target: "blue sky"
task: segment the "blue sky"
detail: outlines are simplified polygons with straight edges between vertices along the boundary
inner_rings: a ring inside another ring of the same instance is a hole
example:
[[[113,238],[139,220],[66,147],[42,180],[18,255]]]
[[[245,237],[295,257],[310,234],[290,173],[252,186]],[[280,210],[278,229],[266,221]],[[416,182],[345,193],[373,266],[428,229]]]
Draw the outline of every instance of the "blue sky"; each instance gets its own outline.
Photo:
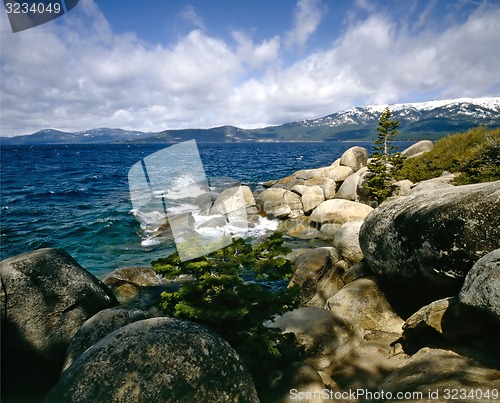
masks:
[[[147,131],[175,128],[210,127],[227,124],[252,128],[323,116],[352,106],[500,95],[500,0],[191,0],[80,0],[79,4],[66,15],[41,26],[14,34],[10,30],[5,11],[0,11],[0,134],[4,136],[24,134],[47,128],[74,131],[100,127],[117,127]]]

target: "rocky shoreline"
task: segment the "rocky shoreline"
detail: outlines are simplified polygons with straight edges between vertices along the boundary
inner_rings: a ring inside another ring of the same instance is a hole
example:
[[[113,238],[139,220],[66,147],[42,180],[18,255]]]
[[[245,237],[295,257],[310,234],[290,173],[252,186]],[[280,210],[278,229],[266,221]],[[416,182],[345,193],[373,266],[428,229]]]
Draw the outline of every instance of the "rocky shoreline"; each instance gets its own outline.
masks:
[[[265,183],[263,188],[256,191],[241,187],[250,224],[263,216],[278,221],[278,228],[288,236],[308,242],[321,241],[325,246],[296,248],[287,257],[295,267],[290,283],[302,286],[301,307],[267,324],[295,334],[306,354],[303,361],[293,363],[277,379],[272,398],[263,401],[388,401],[405,392],[404,401],[445,401],[447,391],[460,390],[462,401],[498,401],[500,388],[500,350],[497,339],[500,327],[500,181],[453,187],[453,174],[415,184],[405,180],[393,184],[393,196],[379,206],[371,205],[363,185],[367,174],[368,151],[360,147],[352,147],[330,166],[299,171],[285,178]],[[165,281],[149,268],[121,268],[108,275],[101,283],[61,249],[42,249],[1,261],[2,399],[6,401],[80,402],[85,401],[223,401],[258,402],[253,381],[233,349],[219,336],[196,324],[165,317],[154,307],[162,290],[180,287],[179,283]],[[235,193],[230,191],[198,198],[197,203],[207,211],[229,214]],[[432,143],[423,141],[404,151],[408,158],[430,150]],[[182,218],[188,232],[192,230],[193,221]]]

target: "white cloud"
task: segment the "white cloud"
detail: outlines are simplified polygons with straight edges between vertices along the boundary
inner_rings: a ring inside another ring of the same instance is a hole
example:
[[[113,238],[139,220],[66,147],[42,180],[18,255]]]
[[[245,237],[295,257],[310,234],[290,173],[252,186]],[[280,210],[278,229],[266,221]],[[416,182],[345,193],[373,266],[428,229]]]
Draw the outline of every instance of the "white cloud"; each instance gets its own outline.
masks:
[[[192,5],[186,5],[183,9],[179,14],[179,17],[190,23],[196,27],[197,28],[203,30],[205,29],[205,25],[202,18],[201,17],[196,10]]]
[[[80,130],[98,127],[119,127],[149,131],[173,128],[210,127],[227,124],[243,127],[256,127],[325,115],[349,106],[378,102],[405,102],[417,95],[422,99],[427,94],[449,97],[495,95],[491,92],[500,87],[500,49],[500,8],[479,8],[463,23],[450,26],[441,31],[423,30],[416,34],[402,28],[386,14],[371,13],[367,19],[353,21],[330,47],[304,56],[289,65],[284,65],[287,33],[255,42],[251,35],[236,30],[228,40],[209,36],[201,30],[194,30],[169,45],[155,46],[144,42],[133,34],[115,35],[92,0],[81,0],[76,14],[59,24],[49,24],[14,35],[6,31],[6,14],[1,12],[1,135],[23,134],[49,127],[65,130]]]
[[[298,0],[294,18],[295,18],[293,28],[285,35],[285,44],[287,48],[291,48],[297,46],[302,49],[306,44],[309,38],[318,28],[322,18],[322,12],[320,0]]]

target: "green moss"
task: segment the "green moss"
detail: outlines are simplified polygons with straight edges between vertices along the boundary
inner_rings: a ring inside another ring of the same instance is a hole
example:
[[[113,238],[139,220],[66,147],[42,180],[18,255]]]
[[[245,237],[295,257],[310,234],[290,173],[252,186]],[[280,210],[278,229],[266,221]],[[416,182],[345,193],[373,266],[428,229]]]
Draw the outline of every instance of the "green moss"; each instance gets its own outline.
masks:
[[[456,184],[467,184],[500,180],[500,129],[488,129],[484,127],[477,127],[466,132],[447,136],[436,142],[432,150],[420,156],[405,160],[402,168],[398,174],[398,179],[409,179],[416,182],[438,177],[445,171],[459,174],[456,180]]]

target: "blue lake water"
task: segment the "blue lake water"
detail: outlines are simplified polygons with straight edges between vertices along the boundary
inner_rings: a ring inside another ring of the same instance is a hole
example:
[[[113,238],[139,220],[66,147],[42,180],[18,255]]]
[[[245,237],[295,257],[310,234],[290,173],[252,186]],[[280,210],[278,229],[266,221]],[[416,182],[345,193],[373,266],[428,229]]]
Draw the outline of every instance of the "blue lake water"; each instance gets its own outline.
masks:
[[[65,248],[84,268],[98,275],[116,268],[135,265],[148,266],[152,260],[170,253],[174,250],[172,244],[151,246],[142,245],[143,236],[139,223],[131,213],[132,206],[128,186],[128,171],[140,159],[168,146],[164,144],[106,145],[64,145],[2,146],[0,180],[1,260],[38,248],[49,247]],[[198,143],[201,158],[208,178],[221,177],[232,177],[254,188],[261,182],[286,176],[300,169],[313,168],[329,165],[347,149],[355,145],[364,146],[370,150],[371,143],[355,142],[323,142],[319,143]],[[405,142],[399,144],[401,150],[410,144]]]

